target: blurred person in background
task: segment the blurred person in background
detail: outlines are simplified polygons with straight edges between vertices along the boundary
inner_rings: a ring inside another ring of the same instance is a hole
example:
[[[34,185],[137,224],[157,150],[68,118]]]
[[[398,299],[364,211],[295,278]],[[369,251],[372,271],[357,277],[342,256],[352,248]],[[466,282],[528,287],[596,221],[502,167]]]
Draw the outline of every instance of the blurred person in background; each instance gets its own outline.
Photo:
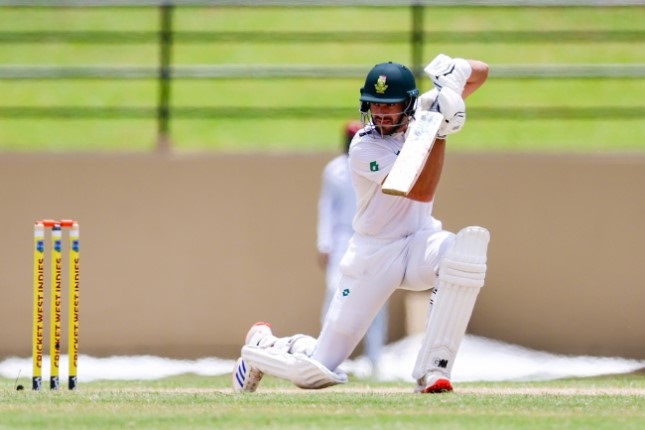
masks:
[[[349,241],[353,234],[352,222],[356,212],[356,198],[350,172],[348,155],[350,144],[355,134],[363,128],[363,123],[357,120],[346,123],[343,129],[343,152],[328,163],[323,170],[321,189],[318,202],[317,242],[318,258],[318,263],[325,272],[326,282],[326,291],[322,314],[322,323],[340,282],[342,275],[340,269],[340,262],[347,249]],[[387,340],[388,318],[388,302],[386,302],[368,329],[363,340],[364,352],[370,362],[372,375],[377,376],[380,357],[383,347]]]

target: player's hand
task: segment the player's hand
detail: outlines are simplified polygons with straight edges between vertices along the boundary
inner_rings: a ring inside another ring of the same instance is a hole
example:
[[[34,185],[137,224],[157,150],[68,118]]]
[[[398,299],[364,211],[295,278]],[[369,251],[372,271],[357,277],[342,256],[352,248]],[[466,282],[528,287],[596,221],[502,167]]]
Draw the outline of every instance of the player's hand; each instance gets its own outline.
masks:
[[[449,135],[460,131],[463,127],[465,123],[466,117],[465,112],[461,112],[456,114],[449,120],[445,119],[442,125],[439,129],[437,134],[437,138],[444,139]]]
[[[444,122],[439,129],[437,137],[444,138],[449,134],[456,133],[462,129],[466,120],[466,111],[465,104],[460,94],[452,90],[448,87],[444,87],[439,92],[437,98],[437,109],[444,117]]]
[[[330,254],[326,252],[321,252],[319,251],[317,255],[317,261],[320,268],[324,270],[326,269],[329,263],[329,260]]]
[[[440,112],[444,117],[444,122],[440,128],[438,134],[438,138],[445,138],[448,134],[452,134],[461,130],[465,123],[466,118],[465,103],[459,94],[449,88],[446,87],[439,91],[435,88],[421,95],[418,101],[417,108],[421,110]]]
[[[436,110],[437,97],[439,93],[438,88],[433,88],[433,89],[422,94],[418,97],[417,106],[417,110],[427,111]]]
[[[462,58],[452,58],[444,54],[439,54],[426,66],[424,70],[438,89],[449,88],[460,95],[462,95],[466,83],[472,72],[472,68],[469,62]]]

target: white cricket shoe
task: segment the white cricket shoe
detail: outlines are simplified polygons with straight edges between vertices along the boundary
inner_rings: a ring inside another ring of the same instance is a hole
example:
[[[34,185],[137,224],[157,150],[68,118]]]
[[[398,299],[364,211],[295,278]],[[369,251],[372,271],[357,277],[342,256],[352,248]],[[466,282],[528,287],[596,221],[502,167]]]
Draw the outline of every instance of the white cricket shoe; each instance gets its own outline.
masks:
[[[235,364],[232,376],[232,381],[234,392],[255,392],[263,376],[263,372],[256,369],[247,364],[241,356]]]
[[[441,393],[452,392],[453,388],[449,379],[443,376],[435,375],[431,374],[427,374],[425,377],[421,378],[417,381],[417,386],[414,392],[421,393]]]
[[[263,372],[253,367],[241,357],[235,363],[232,375],[232,381],[234,392],[255,392],[263,376]],[[278,339],[273,336],[269,323],[264,322],[258,322],[249,329],[245,338],[245,345],[250,345],[264,348],[272,345]]]

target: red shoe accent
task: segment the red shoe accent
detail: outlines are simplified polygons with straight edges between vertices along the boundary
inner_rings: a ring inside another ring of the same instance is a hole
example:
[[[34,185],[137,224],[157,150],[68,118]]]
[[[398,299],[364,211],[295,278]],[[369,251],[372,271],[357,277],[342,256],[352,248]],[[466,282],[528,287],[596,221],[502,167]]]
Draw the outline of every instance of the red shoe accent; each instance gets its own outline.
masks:
[[[453,392],[453,387],[448,379],[439,379],[433,384],[428,386],[420,392],[425,393],[438,393]]]

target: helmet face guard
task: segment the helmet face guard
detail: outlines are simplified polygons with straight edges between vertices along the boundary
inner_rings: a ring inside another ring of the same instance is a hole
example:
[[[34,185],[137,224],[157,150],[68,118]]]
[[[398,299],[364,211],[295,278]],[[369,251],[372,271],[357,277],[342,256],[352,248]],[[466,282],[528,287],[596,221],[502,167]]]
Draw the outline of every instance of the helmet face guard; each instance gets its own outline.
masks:
[[[401,64],[390,62],[375,65],[367,75],[364,86],[360,90],[360,100],[361,104],[360,109],[361,114],[364,119],[368,117],[370,108],[370,103],[381,103],[385,104],[406,103],[402,114],[408,117],[414,117],[416,100],[419,94],[413,73],[405,66]]]

